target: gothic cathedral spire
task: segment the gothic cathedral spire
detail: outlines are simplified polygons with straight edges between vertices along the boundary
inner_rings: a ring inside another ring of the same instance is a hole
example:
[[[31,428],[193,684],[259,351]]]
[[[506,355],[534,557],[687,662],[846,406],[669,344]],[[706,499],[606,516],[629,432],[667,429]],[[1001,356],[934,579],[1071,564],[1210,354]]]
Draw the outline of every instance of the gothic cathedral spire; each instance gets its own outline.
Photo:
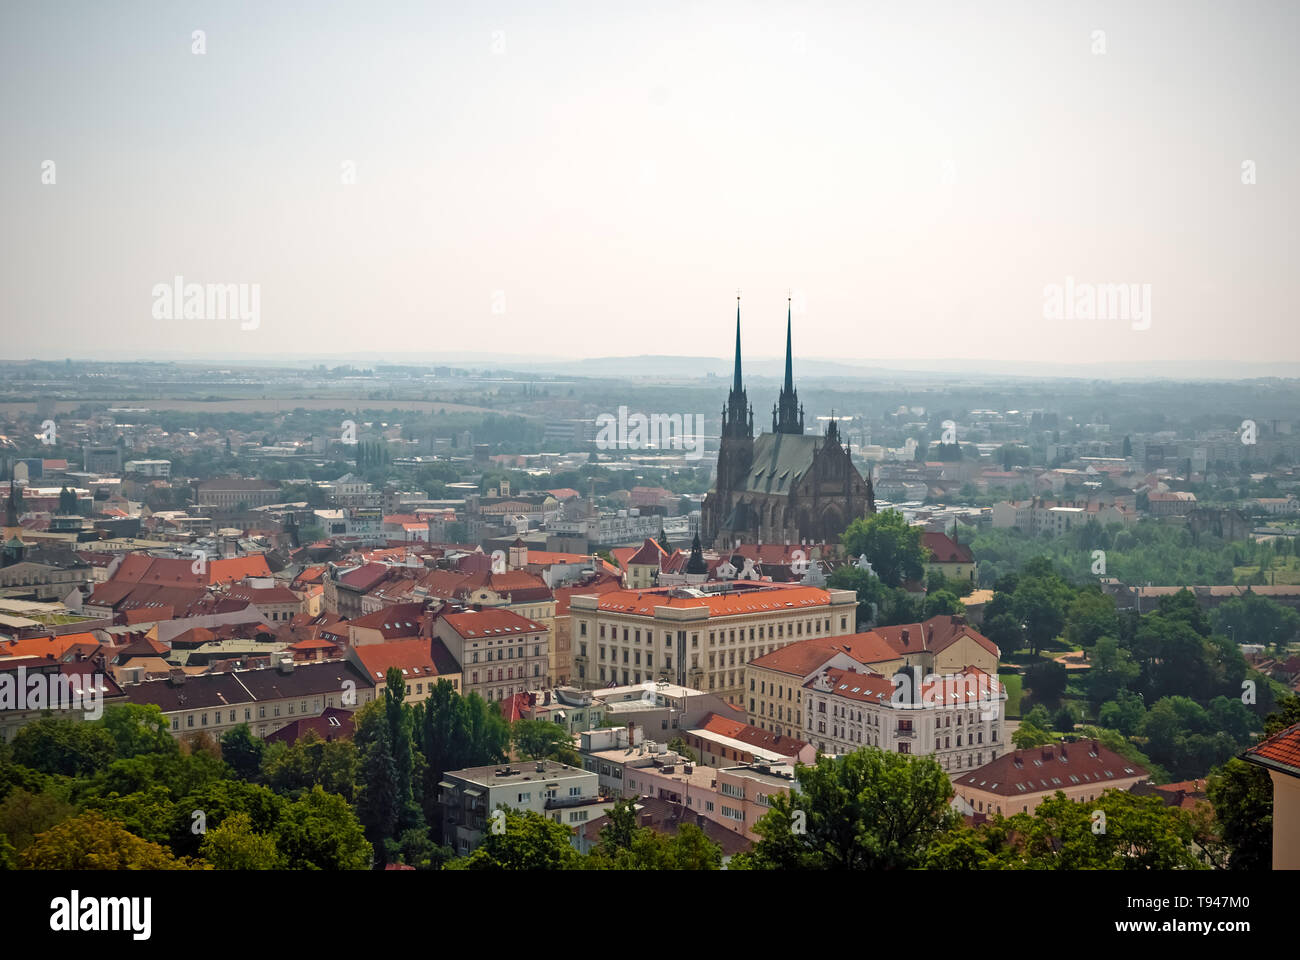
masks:
[[[742,380],[740,325],[740,298],[737,294],[736,334],[733,383],[728,398],[727,406],[724,412],[722,434],[732,436],[753,437],[753,415]]]
[[[793,384],[792,361],[791,301],[788,297],[787,308],[787,337],[784,382],[776,408],[773,412],[773,433],[801,434],[804,432],[803,408],[798,403],[797,393]]]

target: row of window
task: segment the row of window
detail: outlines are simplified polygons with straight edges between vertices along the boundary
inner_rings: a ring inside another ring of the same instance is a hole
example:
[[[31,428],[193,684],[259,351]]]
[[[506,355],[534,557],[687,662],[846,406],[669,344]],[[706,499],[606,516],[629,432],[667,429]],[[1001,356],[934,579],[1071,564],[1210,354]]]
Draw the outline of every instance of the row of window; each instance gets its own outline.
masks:
[[[204,727],[211,725],[234,724],[253,721],[253,706],[246,706],[241,708],[221,709],[191,712],[184,717],[186,729],[197,726]],[[269,704],[272,718],[282,717],[282,707],[286,716],[304,715],[319,716],[324,707],[339,707],[338,697],[332,695],[324,699],[323,707],[321,697],[295,702],[276,702]],[[267,719],[268,704],[256,704],[257,720]],[[171,728],[173,732],[181,730],[181,715],[172,715]],[[370,699],[370,692],[362,692],[360,698],[362,704]]]

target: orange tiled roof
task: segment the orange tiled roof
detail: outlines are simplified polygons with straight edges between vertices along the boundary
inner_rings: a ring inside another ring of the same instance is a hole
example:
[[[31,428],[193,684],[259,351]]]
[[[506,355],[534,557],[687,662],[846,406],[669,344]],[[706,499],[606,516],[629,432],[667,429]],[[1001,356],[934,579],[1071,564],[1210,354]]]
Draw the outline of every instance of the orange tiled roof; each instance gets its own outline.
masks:
[[[871,631],[845,636],[810,638],[792,643],[750,661],[751,666],[802,677],[809,676],[838,652],[844,652],[860,663],[867,664],[898,659],[899,655],[882,637]]]
[[[1300,724],[1296,724],[1283,730],[1248,749],[1242,755],[1243,759],[1300,779]]]
[[[672,597],[668,588],[614,591],[603,595],[597,604],[600,610],[646,616],[653,616],[656,607],[676,607],[680,608],[707,607],[712,617],[730,616],[824,606],[830,603],[830,595],[828,591],[816,587],[764,584],[764,588],[694,597]]]
[[[495,608],[446,615],[443,619],[460,636],[467,639],[545,632],[547,628],[542,624],[505,609]]]

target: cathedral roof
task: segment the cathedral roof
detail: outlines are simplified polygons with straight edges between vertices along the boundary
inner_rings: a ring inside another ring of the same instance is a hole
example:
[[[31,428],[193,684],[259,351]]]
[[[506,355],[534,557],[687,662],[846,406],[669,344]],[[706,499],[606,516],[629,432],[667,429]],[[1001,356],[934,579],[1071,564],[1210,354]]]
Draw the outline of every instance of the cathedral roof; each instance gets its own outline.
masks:
[[[744,488],[746,492],[769,493],[787,495],[802,475],[811,468],[824,438],[813,435],[782,433],[766,433],[755,439],[751,470],[745,480]]]

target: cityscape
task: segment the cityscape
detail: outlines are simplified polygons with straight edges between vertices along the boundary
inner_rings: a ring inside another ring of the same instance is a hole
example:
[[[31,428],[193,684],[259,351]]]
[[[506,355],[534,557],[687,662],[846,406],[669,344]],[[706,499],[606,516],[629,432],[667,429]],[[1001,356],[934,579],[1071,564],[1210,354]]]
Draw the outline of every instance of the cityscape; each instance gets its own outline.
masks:
[[[189,929],[177,911],[224,871],[294,877],[311,894],[321,871],[358,875],[319,893],[459,900],[446,872],[645,870],[733,877],[890,870],[905,897],[937,871],[1059,872],[1071,907],[1098,870],[1142,879],[1093,899],[1081,932],[1257,934],[1287,895],[1272,879],[1300,868],[1300,365],[1294,322],[1295,129],[1286,38],[1300,11],[1265,3],[1249,25],[1212,6],[1184,23],[1175,4],[981,16],[946,2],[925,13],[671,4],[662,11],[427,10],[385,3],[372,21],[327,3],[297,29],[287,8],[124,5],[119,11],[78,3],[54,12],[5,10],[8,81],[58,63],[39,106],[6,94],[16,138],[6,150],[5,341],[0,358],[0,871],[33,879],[40,928],[49,930],[171,940]],[[369,891],[362,873],[437,884],[415,894]],[[1074,152],[1056,138],[1072,115],[1099,125]],[[1204,88],[1233,70],[1268,92]],[[177,880],[114,888],[104,870]],[[1056,930],[1059,918],[1016,914],[1032,929]],[[55,49],[70,21],[84,27],[67,52]]]

